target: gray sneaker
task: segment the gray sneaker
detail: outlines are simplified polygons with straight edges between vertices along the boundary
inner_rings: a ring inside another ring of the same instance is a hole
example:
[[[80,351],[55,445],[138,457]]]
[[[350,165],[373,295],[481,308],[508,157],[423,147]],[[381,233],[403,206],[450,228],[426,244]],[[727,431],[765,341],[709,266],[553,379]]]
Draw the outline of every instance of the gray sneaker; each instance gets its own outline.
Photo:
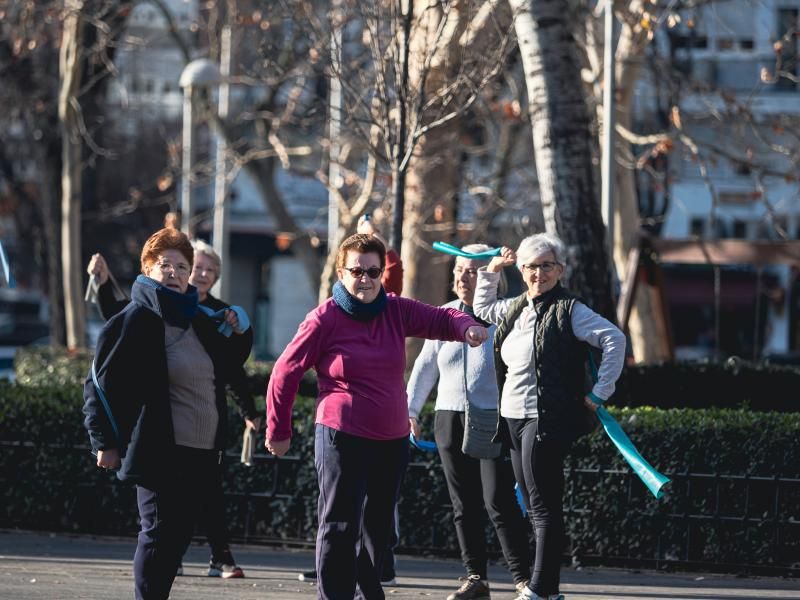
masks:
[[[459,578],[463,582],[459,590],[449,595],[446,600],[490,600],[491,597],[488,582],[483,580],[477,575],[470,575],[465,578]]]

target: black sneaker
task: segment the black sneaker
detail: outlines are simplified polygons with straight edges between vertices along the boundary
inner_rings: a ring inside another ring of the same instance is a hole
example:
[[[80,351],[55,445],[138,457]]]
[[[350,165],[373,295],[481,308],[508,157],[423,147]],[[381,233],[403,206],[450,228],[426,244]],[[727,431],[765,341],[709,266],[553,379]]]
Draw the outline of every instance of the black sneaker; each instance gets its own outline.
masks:
[[[312,583],[317,581],[317,574],[316,570],[310,570],[302,572],[298,575],[298,580],[302,582],[312,582]]]
[[[468,577],[459,579],[464,582],[459,590],[449,595],[446,600],[491,600],[488,582],[484,581],[477,575],[469,575]]]

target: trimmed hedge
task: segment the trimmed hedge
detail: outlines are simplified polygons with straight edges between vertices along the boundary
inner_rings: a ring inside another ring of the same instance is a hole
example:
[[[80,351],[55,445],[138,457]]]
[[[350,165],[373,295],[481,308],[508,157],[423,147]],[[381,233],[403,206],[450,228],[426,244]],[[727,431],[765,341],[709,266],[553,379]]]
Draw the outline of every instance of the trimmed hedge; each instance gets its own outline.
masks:
[[[625,407],[649,406],[663,408],[748,408],[752,410],[789,412],[800,411],[800,397],[795,391],[800,389],[800,367],[754,363],[732,358],[721,363],[691,362],[627,366],[618,383],[616,392],[609,402],[612,406]],[[82,384],[91,362],[91,355],[87,353],[70,354],[47,347],[29,347],[18,350],[15,367],[18,382],[27,385],[67,385],[71,383]],[[256,396],[263,396],[273,363],[262,361],[248,361],[245,367],[251,379],[251,391]],[[316,397],[316,377],[314,371],[308,371],[301,382],[300,396]]]
[[[666,498],[656,501],[639,481],[629,475],[626,465],[603,434],[597,432],[578,441],[569,457],[566,498],[568,550],[576,559],[710,563],[719,565],[746,564],[789,570],[800,561],[800,485],[785,484],[775,495],[775,477],[800,479],[800,414],[761,413],[742,409],[664,410],[649,408],[610,409],[650,462],[673,479]],[[0,526],[128,534],[136,530],[136,507],[131,487],[117,483],[113,475],[96,469],[86,447],[80,387],[32,387],[0,382],[0,439],[4,445],[2,464],[3,506],[0,510]],[[313,464],[313,400],[300,398],[296,404],[295,435],[291,452],[297,461],[270,461],[248,468],[235,461],[226,471],[229,519],[233,536],[278,540],[313,542],[316,519],[317,485]],[[437,456],[412,450],[412,465],[404,485],[400,508],[401,548],[457,554],[457,547],[447,493]],[[239,452],[242,426],[232,406],[229,433],[232,451]],[[422,416],[424,431],[433,431],[430,403]],[[689,473],[709,474],[703,478],[690,478]],[[726,475],[749,476],[745,479],[729,479]]]
[[[616,406],[653,406],[663,408],[747,408],[764,411],[800,411],[800,396],[796,393],[800,386],[800,367],[748,362],[734,357],[722,362],[690,362],[629,366],[625,368],[617,386],[617,390],[610,402]]]

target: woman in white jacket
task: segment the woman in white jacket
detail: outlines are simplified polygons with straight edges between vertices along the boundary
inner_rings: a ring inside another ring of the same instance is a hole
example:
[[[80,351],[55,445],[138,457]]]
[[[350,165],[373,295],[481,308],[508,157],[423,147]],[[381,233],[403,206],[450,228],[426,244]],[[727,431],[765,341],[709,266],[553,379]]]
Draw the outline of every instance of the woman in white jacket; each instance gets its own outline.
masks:
[[[489,331],[489,339],[479,347],[471,348],[464,343],[427,340],[415,363],[407,387],[410,423],[413,432],[418,438],[420,434],[417,416],[438,379],[437,398],[435,408],[435,436],[453,508],[453,517],[463,562],[467,572],[460,589],[448,596],[448,600],[490,599],[484,522],[487,511],[494,526],[506,560],[518,589],[522,588],[530,577],[530,563],[528,547],[528,526],[516,501],[514,488],[515,482],[507,447],[503,447],[499,457],[494,459],[473,458],[462,451],[467,403],[479,409],[496,409],[498,396],[492,344],[493,326]],[[457,257],[454,270],[454,291],[459,298],[443,306],[473,314],[472,305],[477,279],[477,269],[486,266],[488,261]],[[469,254],[491,249],[483,244],[472,244],[461,249]]]

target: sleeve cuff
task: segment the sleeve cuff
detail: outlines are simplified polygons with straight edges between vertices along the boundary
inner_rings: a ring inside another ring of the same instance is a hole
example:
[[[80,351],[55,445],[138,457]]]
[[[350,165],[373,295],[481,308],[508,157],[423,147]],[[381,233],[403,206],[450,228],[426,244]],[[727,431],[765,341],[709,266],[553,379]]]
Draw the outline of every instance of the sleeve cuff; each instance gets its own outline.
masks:
[[[596,395],[593,391],[590,391],[587,395],[594,403],[600,406],[604,404],[605,400]]]

